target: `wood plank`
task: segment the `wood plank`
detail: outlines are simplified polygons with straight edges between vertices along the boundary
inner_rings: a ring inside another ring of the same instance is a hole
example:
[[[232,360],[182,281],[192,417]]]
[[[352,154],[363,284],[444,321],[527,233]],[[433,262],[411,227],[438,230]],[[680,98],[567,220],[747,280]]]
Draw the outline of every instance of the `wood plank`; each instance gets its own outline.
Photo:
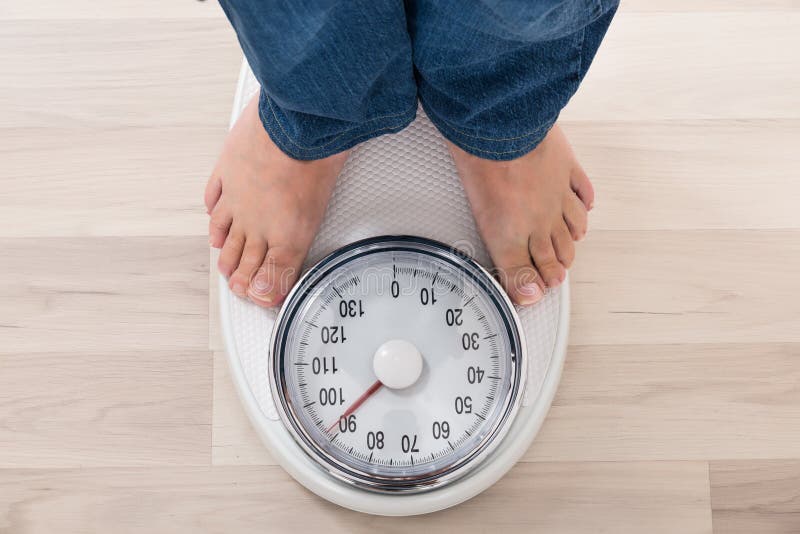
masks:
[[[4,75],[0,80],[0,102],[8,103],[0,117],[0,128],[96,128],[120,128],[130,126],[153,128],[186,127],[219,127],[226,124],[241,60],[241,52],[232,29],[220,20],[191,19],[166,21],[133,20],[61,21],[0,21],[0,62]]]
[[[590,231],[601,229],[634,230],[681,229],[800,228],[800,210],[795,208],[800,194],[800,181],[797,170],[800,166],[800,152],[795,148],[800,135],[800,121],[766,120],[731,121],[701,121],[624,122],[617,121],[564,122],[564,128],[574,146],[579,159],[594,183],[596,191],[596,207],[590,218]]]
[[[800,84],[800,34],[795,30],[800,24],[800,12],[793,10],[768,12],[622,13],[614,21],[592,67],[578,92],[562,114],[564,120],[597,120],[648,121],[668,119],[725,119],[758,118],[792,119],[800,117],[800,92],[795,90]]]
[[[219,281],[219,272],[217,267],[217,263],[219,255],[219,249],[209,248],[209,346],[209,350],[217,352],[221,352],[225,350],[221,322],[220,324]]]
[[[576,264],[572,270],[572,318],[570,342],[575,345],[635,344],[800,342],[800,302],[796,297],[798,287],[797,274],[800,270],[800,234],[797,230],[665,231],[590,231],[587,240],[579,244]]]
[[[69,4],[56,0],[38,0],[34,2],[7,2],[0,6],[0,20],[40,19],[125,19],[208,18],[223,19],[224,15],[217,2],[207,1],[180,1],[166,2],[155,0],[119,0],[106,4],[102,10],[98,9],[95,3],[90,0],[72,0]],[[692,0],[626,0],[620,4],[619,13],[652,12],[698,12],[757,11],[796,11],[799,7],[797,0],[706,0],[699,2]]]
[[[37,237],[113,235],[207,235],[207,216],[203,201],[203,190],[226,132],[223,113],[219,113],[219,127],[193,128],[189,127],[100,129],[74,128],[13,128],[0,131],[4,141],[0,149],[5,171],[0,179],[4,194],[0,198],[0,237]]]
[[[104,3],[102,9],[98,9],[97,3],[92,0],[72,0],[68,3],[57,0],[37,0],[33,2],[5,2],[0,5],[0,21],[26,19],[41,20],[64,19],[126,19],[205,18],[222,19],[225,15],[216,1],[174,0],[166,2],[162,0],[116,0]]]
[[[180,1],[166,2],[155,0],[118,0],[104,5],[104,9],[97,9],[97,4],[89,0],[72,0],[69,4],[56,0],[38,0],[34,2],[6,2],[0,6],[0,20],[41,19],[106,19],[121,18],[125,19],[206,18],[222,19],[224,15],[217,2],[207,1]],[[706,0],[699,2],[692,0],[626,0],[620,4],[620,13],[648,12],[688,12],[769,11],[777,10],[794,11],[800,7],[796,0]]]
[[[528,461],[702,460],[708,458],[785,458],[797,455],[800,441],[800,390],[796,387],[800,380],[800,344],[696,345],[648,345],[571,347],[556,397],[541,432],[524,458]]]
[[[39,470],[0,470],[0,525],[12,532],[83,532],[89,524],[92,531],[135,532],[242,532],[269,526],[271,532],[313,532],[352,533],[425,531],[430,532],[524,532],[595,533],[601,531],[620,533],[711,533],[706,463],[674,463],[522,464],[487,492],[456,508],[434,514],[409,518],[372,517],[344,510],[321,500],[301,488],[277,467],[238,467],[141,469]]]
[[[0,358],[0,467],[48,468],[123,465],[204,465],[210,462],[212,381],[210,354],[206,352],[147,351],[139,352],[109,352],[25,353],[4,353]]]
[[[760,534],[795,534],[800,531],[800,459],[767,461],[759,460],[737,461],[715,461],[710,464],[711,496],[714,532],[722,534],[750,534],[756,532]]]
[[[213,465],[275,465],[275,461],[268,452],[248,419],[231,378],[227,356],[221,352],[215,352],[213,356],[214,374],[213,392],[212,445],[211,459]]]
[[[12,353],[35,352],[82,352],[148,350],[208,350],[208,269],[207,240],[202,237],[107,237],[103,238],[0,239],[4,259],[0,263],[0,330],[3,340],[2,351]]]
[[[717,13],[731,11],[795,11],[800,9],[800,4],[795,0],[704,0],[700,2],[693,0],[625,0],[620,4],[619,12],[623,13],[634,12],[712,12]]]

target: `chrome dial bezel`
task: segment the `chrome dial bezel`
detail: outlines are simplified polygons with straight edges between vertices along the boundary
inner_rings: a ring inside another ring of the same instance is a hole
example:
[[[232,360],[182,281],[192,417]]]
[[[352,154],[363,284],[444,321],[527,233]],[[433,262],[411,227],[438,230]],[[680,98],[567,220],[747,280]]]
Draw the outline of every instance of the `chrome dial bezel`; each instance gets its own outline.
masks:
[[[270,344],[269,365],[269,378],[275,405],[282,422],[307,455],[326,473],[341,481],[368,491],[383,493],[415,493],[432,490],[451,483],[480,467],[502,441],[519,409],[525,385],[527,357],[522,328],[515,309],[504,291],[490,273],[474,260],[457,250],[437,241],[413,236],[383,236],[359,241],[335,251],[323,259],[302,276],[287,297],[276,319]],[[363,471],[334,457],[318,444],[301,422],[298,406],[294,406],[287,388],[283,362],[288,332],[296,315],[314,289],[331,274],[344,265],[361,257],[381,251],[416,252],[433,256],[458,268],[461,274],[469,277],[485,291],[499,312],[512,349],[510,366],[511,384],[503,400],[503,413],[493,421],[489,431],[466,454],[440,469],[415,476],[384,476]]]

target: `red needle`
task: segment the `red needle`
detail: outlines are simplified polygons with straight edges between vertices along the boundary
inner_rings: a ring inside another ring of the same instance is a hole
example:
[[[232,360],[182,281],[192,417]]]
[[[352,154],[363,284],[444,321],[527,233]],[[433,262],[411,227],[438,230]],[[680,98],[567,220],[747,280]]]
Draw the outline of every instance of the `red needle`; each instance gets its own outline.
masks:
[[[327,430],[328,433],[337,426],[342,418],[346,418],[357,410],[364,402],[381,388],[383,384],[380,380],[378,380],[370,386],[362,395],[355,400],[352,404]]]

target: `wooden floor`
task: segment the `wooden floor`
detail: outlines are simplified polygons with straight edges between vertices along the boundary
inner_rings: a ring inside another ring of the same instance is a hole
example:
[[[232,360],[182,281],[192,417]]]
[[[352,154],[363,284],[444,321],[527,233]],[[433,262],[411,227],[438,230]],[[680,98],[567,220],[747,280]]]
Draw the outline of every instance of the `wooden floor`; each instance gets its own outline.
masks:
[[[571,345],[560,389],[540,436],[517,467],[491,490],[459,507],[424,517],[393,519],[364,516],[329,505],[294,483],[263,450],[236,400],[216,330],[201,191],[225,133],[240,57],[235,37],[214,2],[142,0],[39,0],[0,3],[0,450],[0,533],[137,532],[467,532],[800,533],[800,54],[800,4],[794,0],[626,0],[584,85],[563,115],[563,123],[599,192],[589,234],[574,269]]]

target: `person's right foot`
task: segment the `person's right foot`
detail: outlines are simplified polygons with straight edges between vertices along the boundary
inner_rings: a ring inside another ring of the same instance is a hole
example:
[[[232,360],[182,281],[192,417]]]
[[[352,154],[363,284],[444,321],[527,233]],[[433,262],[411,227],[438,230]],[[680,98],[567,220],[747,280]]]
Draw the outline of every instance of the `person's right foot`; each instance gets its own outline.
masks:
[[[347,152],[312,161],[294,160],[282,152],[272,141],[264,129],[258,114],[258,96],[255,95],[229,133],[218,161],[206,187],[205,204],[210,215],[209,236],[211,246],[221,249],[218,265],[220,272],[229,278],[229,286],[235,295],[249,298],[257,304],[270,307],[280,304],[299,276],[302,264],[319,227],[336,180],[347,158]]]

